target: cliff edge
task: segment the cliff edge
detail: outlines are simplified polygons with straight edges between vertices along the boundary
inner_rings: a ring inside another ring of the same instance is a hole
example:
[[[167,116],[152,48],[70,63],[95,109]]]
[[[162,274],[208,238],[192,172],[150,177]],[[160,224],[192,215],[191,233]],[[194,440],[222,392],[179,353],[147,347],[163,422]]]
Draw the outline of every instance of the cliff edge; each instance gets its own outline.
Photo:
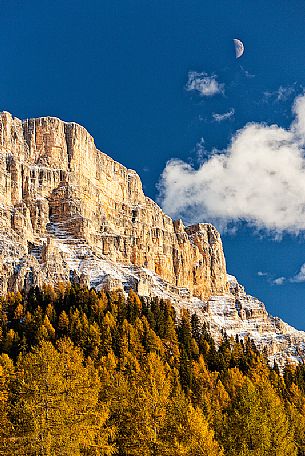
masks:
[[[276,360],[282,368],[286,361],[299,362],[305,357],[305,333],[294,329],[278,318],[270,316],[259,300],[246,294],[235,278],[227,275],[220,233],[211,224],[205,223],[185,227],[181,220],[174,221],[163,212],[160,207],[143,193],[141,181],[135,171],[128,169],[97,149],[91,136],[82,126],[50,117],[46,117],[22,121],[3,111],[0,115],[0,294],[67,280],[109,290],[134,288],[141,296],[159,296],[170,300],[178,311],[182,306],[195,313],[206,323],[215,339],[220,340],[224,329],[229,336],[251,337],[259,349],[266,349],[271,364]]]
[[[93,256],[115,262],[147,268],[174,286],[188,288],[195,297],[206,298],[213,294],[221,294],[227,290],[226,268],[220,235],[211,224],[200,224],[185,228],[181,221],[174,222],[149,198],[144,195],[140,179],[136,172],[126,168],[97,149],[91,136],[84,128],[75,123],[67,123],[52,117],[39,118],[22,121],[5,112],[0,115],[0,209],[2,266],[0,292],[22,288],[26,284],[30,285],[47,281],[68,280],[72,270],[67,262],[61,244],[89,247]]]

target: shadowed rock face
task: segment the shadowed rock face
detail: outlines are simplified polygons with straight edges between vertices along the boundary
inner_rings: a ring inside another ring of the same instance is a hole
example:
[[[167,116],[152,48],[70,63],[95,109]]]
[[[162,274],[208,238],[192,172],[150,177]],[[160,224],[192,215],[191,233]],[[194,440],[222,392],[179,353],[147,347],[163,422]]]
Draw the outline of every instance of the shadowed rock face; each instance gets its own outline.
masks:
[[[118,263],[143,267],[156,273],[167,282],[177,287],[187,287],[194,296],[205,299],[214,294],[221,295],[228,290],[225,262],[220,235],[211,224],[199,224],[185,228],[180,220],[175,222],[161,211],[158,205],[144,195],[139,176],[96,149],[93,139],[84,128],[74,123],[67,123],[55,118],[47,117],[22,121],[5,112],[0,115],[0,291],[16,290],[26,286],[69,279],[73,270],[73,262],[69,261],[66,246],[74,248],[75,260],[87,255],[95,260],[104,259]]]

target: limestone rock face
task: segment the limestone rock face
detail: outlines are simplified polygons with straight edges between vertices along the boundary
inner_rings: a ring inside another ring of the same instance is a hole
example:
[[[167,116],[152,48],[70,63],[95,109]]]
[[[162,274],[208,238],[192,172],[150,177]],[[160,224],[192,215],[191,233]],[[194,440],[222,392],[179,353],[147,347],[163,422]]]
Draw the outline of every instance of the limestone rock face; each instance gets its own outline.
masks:
[[[136,172],[126,168],[98,150],[91,135],[81,126],[49,117],[21,121],[4,111],[0,116],[0,294],[43,284],[69,280],[98,288],[104,287],[108,290],[134,288],[141,296],[159,296],[172,302],[178,312],[183,307],[196,314],[209,328],[216,341],[221,339],[223,329],[229,336],[250,337],[260,349],[266,349],[271,364],[275,359],[282,368],[286,361],[298,362],[305,358],[305,333],[294,329],[279,319],[268,314],[263,303],[247,294],[234,277],[227,275],[220,235],[212,225],[206,223],[185,227],[181,220],[173,221],[150,199],[144,195],[140,179]]]
[[[305,349],[305,332],[297,330],[281,320],[280,318],[269,315],[263,303],[256,298],[247,294],[244,289],[233,276],[228,276],[228,280],[230,285],[230,293],[220,296],[212,296],[208,301],[206,311],[201,313],[201,317],[208,326],[216,341],[222,338],[221,331],[225,331],[227,335],[234,337],[237,335],[242,338],[248,337],[254,341],[257,348],[265,351],[272,366],[276,360],[277,365],[283,370],[287,361],[293,364],[304,361]]]
[[[55,118],[47,117],[22,121],[3,111],[0,115],[0,247],[2,252],[0,293],[45,281],[67,280],[72,275],[75,265],[66,251],[73,248],[74,261],[90,256],[95,259],[107,259],[116,263],[143,267],[158,274],[163,280],[176,287],[189,289],[192,294],[200,298],[207,298],[213,294],[224,294],[228,289],[225,262],[220,235],[210,223],[184,227],[181,221],[174,222],[162,211],[158,205],[144,195],[140,179],[136,172],[126,168],[97,149],[91,136],[84,128],[74,123],[67,123]]]

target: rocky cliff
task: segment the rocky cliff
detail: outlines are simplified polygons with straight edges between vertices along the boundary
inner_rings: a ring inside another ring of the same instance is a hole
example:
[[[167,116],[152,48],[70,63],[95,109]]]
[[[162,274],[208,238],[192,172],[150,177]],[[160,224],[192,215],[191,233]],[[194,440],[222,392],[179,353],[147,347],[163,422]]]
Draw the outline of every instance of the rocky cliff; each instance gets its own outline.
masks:
[[[186,287],[196,296],[205,298],[215,293],[224,293],[227,288],[226,269],[220,236],[214,227],[208,224],[200,224],[185,228],[181,221],[174,222],[150,199],[144,195],[140,179],[136,173],[116,162],[96,148],[92,137],[84,128],[74,123],[66,123],[56,118],[47,117],[22,121],[5,112],[0,115],[0,197],[1,211],[0,216],[2,248],[1,292],[22,287],[24,283],[29,284],[69,278],[71,271],[64,254],[61,243],[89,248],[93,257],[146,268],[158,274],[161,278],[178,287]]]
[[[50,117],[22,121],[3,111],[0,115],[0,293],[65,280],[78,281],[93,286],[111,289],[134,287],[142,296],[157,295],[171,299],[176,308],[187,307],[209,325],[215,337],[220,337],[223,328],[228,334],[253,337],[260,347],[267,347],[271,362],[275,358],[283,364],[288,357],[299,360],[305,352],[305,334],[295,330],[278,319],[269,316],[263,304],[246,294],[240,285],[227,275],[220,235],[212,225],[206,223],[185,227],[181,221],[173,221],[150,199],[144,195],[140,179],[136,172],[126,168],[97,149],[90,134],[81,126]]]

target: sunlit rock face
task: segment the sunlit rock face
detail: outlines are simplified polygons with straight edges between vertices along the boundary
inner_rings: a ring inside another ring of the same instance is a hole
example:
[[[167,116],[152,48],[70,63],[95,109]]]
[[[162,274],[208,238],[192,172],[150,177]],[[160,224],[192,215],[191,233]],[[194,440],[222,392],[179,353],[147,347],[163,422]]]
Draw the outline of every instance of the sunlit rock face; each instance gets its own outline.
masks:
[[[297,330],[281,320],[280,318],[271,316],[266,310],[265,306],[261,301],[254,297],[247,294],[244,289],[237,281],[235,277],[228,275],[230,292],[221,296],[211,296],[207,302],[207,310],[201,314],[202,321],[205,321],[211,332],[216,340],[220,341],[222,337],[221,330],[226,332],[227,336],[235,338],[236,334],[241,339],[249,338],[254,340],[256,347],[260,350],[265,352],[269,359],[270,364],[273,365],[275,361],[281,369],[285,366],[286,362],[297,363],[304,360],[305,352],[305,332]]]
[[[97,149],[91,136],[84,128],[74,123],[66,123],[56,118],[47,117],[22,121],[5,112],[0,117],[0,214],[3,267],[1,291],[20,288],[25,282],[29,284],[68,278],[71,272],[69,261],[65,261],[64,245],[88,248],[95,260],[99,258],[146,268],[158,274],[161,278],[178,287],[186,287],[196,296],[204,299],[214,293],[221,294],[227,290],[226,268],[220,235],[211,224],[200,224],[185,228],[181,221],[174,222],[162,211],[158,205],[144,195],[140,178],[135,172],[124,167]],[[51,267],[54,257],[58,268]]]
[[[98,288],[104,287],[109,290],[120,288],[126,291],[133,287],[141,296],[158,296],[170,300],[178,311],[184,306],[197,314],[209,327],[216,340],[220,341],[224,329],[229,336],[251,337],[260,349],[265,348],[271,363],[275,360],[283,367],[287,359],[297,363],[305,355],[305,334],[268,314],[263,303],[247,294],[234,278],[227,276],[221,238],[215,227],[207,223],[185,227],[181,220],[174,221],[164,213],[158,205],[144,195],[140,179],[136,172],[126,168],[97,149],[90,134],[81,126],[50,117],[22,121],[3,111],[0,115],[0,294],[43,284],[69,280]]]

